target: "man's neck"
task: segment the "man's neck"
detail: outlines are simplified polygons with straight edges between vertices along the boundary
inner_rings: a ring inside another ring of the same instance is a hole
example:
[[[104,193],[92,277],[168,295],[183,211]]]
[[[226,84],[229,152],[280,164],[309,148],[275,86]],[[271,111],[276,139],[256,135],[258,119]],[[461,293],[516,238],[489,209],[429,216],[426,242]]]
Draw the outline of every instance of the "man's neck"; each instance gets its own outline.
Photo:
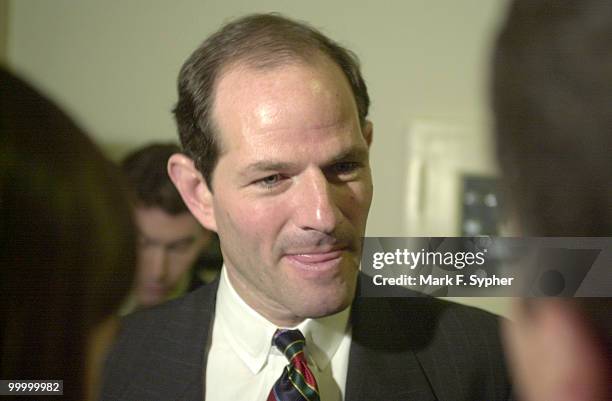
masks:
[[[235,277],[231,268],[229,270],[226,265],[223,270],[229,286],[243,302],[247,304],[249,307],[271,323],[280,328],[291,328],[295,327],[305,320],[305,318],[296,316],[281,306],[275,307],[272,305],[275,303],[270,300],[267,302],[259,300],[255,297],[248,295],[254,293],[251,289],[242,284],[241,280]]]

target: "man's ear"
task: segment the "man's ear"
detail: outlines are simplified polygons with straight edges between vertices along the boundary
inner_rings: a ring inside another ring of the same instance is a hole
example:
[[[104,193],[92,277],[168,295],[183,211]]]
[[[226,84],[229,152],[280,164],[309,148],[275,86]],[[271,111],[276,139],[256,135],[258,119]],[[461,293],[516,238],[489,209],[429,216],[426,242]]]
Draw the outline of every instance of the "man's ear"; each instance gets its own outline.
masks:
[[[365,139],[369,149],[370,145],[371,146],[373,135],[373,125],[371,121],[367,120],[366,121],[362,131]]]
[[[192,159],[183,154],[178,153],[172,155],[168,161],[168,173],[186,205],[197,220],[207,229],[213,231],[217,231],[216,221],[214,213],[212,193],[209,188],[202,175],[196,168]]]

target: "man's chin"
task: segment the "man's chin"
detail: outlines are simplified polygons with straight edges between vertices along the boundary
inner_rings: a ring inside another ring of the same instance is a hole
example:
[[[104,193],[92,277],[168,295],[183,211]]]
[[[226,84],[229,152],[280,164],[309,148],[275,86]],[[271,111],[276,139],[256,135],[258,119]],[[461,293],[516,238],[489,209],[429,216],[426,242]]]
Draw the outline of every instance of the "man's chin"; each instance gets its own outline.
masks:
[[[355,285],[352,283],[343,283],[345,285],[327,288],[323,291],[320,289],[309,291],[308,288],[303,288],[301,294],[297,307],[300,307],[303,316],[313,318],[319,318],[335,314],[344,310],[352,303],[355,295]]]
[[[165,301],[166,299],[166,294],[160,295],[156,293],[157,294],[145,294],[140,297],[139,298],[139,305],[142,307],[151,307],[159,304]]]
[[[340,302],[327,304],[323,305],[318,305],[310,309],[303,311],[304,318],[311,318],[316,319],[325,317],[333,315],[343,311],[352,303],[352,299],[345,299]]]

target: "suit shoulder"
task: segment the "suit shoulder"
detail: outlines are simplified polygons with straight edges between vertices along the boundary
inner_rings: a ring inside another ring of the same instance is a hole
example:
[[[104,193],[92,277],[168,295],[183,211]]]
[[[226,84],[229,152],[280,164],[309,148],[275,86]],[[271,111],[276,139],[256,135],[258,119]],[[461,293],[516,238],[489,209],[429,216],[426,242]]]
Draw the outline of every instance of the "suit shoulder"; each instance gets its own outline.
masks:
[[[198,366],[207,338],[209,325],[214,312],[214,306],[217,286],[213,284],[202,287],[184,296],[155,307],[135,312],[123,318],[119,334],[106,360],[103,377],[103,399],[119,399],[126,389],[132,385],[133,377],[149,375],[149,367],[176,362],[181,365]]]
[[[400,303],[396,304],[395,317],[415,336],[421,336],[423,341],[427,341],[438,347],[445,343],[449,350],[454,349],[456,353],[463,355],[473,360],[480,356],[487,357],[494,354],[501,358],[502,350],[499,329],[501,318],[491,313],[478,308],[431,297],[401,299]]]
[[[435,300],[441,311],[437,321],[438,325],[432,336],[431,344],[417,353],[423,367],[428,373],[432,382],[436,382],[441,399],[461,399],[506,400],[510,397],[511,387],[500,335],[500,317],[477,308],[446,301]],[[454,393],[450,393],[448,388],[454,388]]]
[[[120,338],[131,333],[136,333],[143,334],[155,328],[184,320],[188,321],[194,318],[197,314],[213,312],[217,285],[211,284],[201,287],[183,296],[156,306],[136,311],[122,318]]]
[[[410,296],[399,298],[362,298],[355,304],[358,311],[357,318],[364,319],[371,319],[375,318],[393,321],[393,325],[406,328],[413,332],[438,327],[445,327],[454,331],[459,330],[468,332],[485,330],[497,332],[500,317],[491,313],[478,308],[427,296]]]
[[[431,298],[431,302],[437,304],[434,308],[440,311],[439,317],[442,324],[450,326],[458,326],[457,328],[467,332],[475,331],[480,332],[484,331],[488,334],[497,334],[500,322],[503,318],[492,313],[476,307],[461,304],[441,299]]]
[[[370,349],[394,353],[412,351],[415,355],[440,400],[506,400],[510,391],[510,386],[499,331],[499,317],[488,312],[472,307],[431,297],[415,297],[402,298],[384,298],[362,299],[359,304],[355,305],[358,312],[354,315],[353,338],[360,344]]]
[[[511,388],[500,335],[500,317],[477,308],[439,299],[431,299],[431,310],[437,311],[431,316],[433,320],[427,324],[435,324],[435,328],[429,331],[430,341],[416,352],[423,368],[437,388],[441,399],[502,400],[508,399]],[[454,389],[451,393],[448,389]]]

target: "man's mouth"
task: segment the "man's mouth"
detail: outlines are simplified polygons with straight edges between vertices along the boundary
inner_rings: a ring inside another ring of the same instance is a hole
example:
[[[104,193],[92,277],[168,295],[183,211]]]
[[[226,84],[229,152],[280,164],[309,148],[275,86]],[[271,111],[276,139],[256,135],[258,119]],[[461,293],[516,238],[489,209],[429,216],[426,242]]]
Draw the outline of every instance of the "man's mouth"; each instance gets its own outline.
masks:
[[[304,270],[315,272],[322,272],[330,270],[334,268],[338,265],[347,249],[342,247],[341,249],[323,250],[315,250],[301,251],[294,253],[289,253],[285,255],[285,258],[293,265]]]
[[[144,287],[145,291],[150,294],[162,295],[166,293],[167,291],[166,287],[162,285],[154,284],[150,283],[152,284],[145,284]]]

